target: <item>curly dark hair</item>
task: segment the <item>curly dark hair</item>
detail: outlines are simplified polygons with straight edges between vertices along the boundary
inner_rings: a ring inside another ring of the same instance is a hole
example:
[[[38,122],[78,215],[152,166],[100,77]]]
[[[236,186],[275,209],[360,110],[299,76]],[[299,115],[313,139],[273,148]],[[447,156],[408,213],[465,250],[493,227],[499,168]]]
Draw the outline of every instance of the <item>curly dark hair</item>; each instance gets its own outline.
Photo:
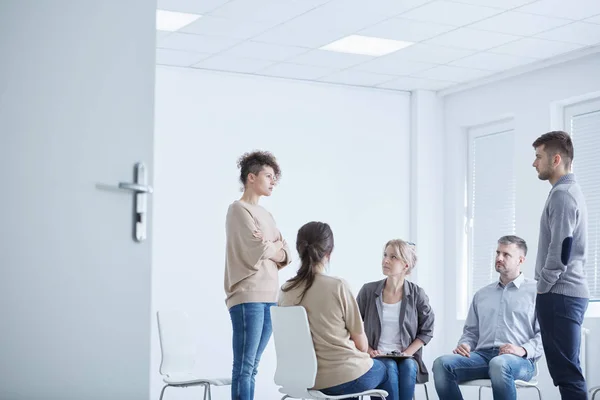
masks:
[[[281,170],[275,156],[271,152],[265,151],[254,151],[252,152],[245,153],[237,160],[237,165],[240,170],[240,181],[245,188],[247,182],[247,178],[250,173],[257,175],[259,174],[263,167],[268,166],[272,168],[274,172],[277,182],[281,176]]]
[[[549,156],[553,156],[556,154],[560,154],[566,167],[570,169],[574,156],[574,150],[572,140],[569,134],[563,131],[552,131],[542,135],[534,141],[532,145],[534,149],[544,144],[544,150]]]

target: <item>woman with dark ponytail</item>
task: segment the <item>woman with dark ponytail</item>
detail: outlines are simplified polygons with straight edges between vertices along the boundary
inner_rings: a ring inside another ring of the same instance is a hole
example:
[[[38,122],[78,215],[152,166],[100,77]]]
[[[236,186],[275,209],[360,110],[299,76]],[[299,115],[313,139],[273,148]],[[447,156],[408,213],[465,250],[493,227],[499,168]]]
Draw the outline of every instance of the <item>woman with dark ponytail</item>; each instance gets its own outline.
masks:
[[[301,305],[306,309],[317,359],[317,374],[314,389],[329,395],[339,395],[355,393],[377,388],[385,390],[389,393],[388,400],[398,400],[397,388],[389,382],[385,365],[379,360],[371,359],[368,353],[368,342],[364,330],[358,305],[346,282],[339,278],[329,276],[325,274],[334,246],[333,234],[329,225],[321,222],[310,222],[301,227],[297,234],[296,247],[301,260],[301,265],[295,277],[289,280],[283,285],[279,300],[279,306],[290,306]]]

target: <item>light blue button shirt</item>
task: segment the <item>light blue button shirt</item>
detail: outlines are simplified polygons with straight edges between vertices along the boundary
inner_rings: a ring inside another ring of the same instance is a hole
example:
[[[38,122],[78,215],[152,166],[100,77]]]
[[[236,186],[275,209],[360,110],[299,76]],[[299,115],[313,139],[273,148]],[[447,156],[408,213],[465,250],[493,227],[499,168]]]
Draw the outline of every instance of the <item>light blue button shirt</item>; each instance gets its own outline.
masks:
[[[543,353],[543,349],[539,324],[536,317],[535,308],[535,301],[537,294],[537,284],[535,280],[529,279],[520,274],[516,279],[506,285],[504,285],[499,281],[486,286],[475,293],[464,327],[462,336],[458,342],[469,344],[472,350],[487,349],[509,344],[523,347],[527,353],[527,358],[537,360]]]

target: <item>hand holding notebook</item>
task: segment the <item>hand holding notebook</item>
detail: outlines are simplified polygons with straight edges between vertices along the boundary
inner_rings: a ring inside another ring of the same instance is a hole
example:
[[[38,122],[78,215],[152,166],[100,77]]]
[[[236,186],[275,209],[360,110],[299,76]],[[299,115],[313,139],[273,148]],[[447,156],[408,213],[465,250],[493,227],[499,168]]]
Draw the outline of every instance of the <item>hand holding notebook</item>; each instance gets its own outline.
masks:
[[[384,353],[377,354],[375,358],[389,358],[400,359],[413,358],[413,356],[404,353],[396,350],[393,350],[395,351]]]

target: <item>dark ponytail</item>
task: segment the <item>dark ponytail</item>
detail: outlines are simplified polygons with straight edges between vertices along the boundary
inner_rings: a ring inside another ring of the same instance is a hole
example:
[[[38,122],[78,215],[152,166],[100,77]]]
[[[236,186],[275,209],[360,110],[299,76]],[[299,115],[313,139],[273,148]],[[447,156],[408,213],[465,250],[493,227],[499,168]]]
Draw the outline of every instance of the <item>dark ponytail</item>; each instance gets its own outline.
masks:
[[[297,235],[296,244],[296,248],[300,257],[301,265],[295,277],[287,281],[282,290],[286,292],[295,288],[304,286],[300,299],[300,303],[313,283],[317,272],[316,269],[325,257],[329,256],[332,252],[334,247],[334,240],[332,230],[328,224],[320,222],[309,222],[300,228]]]

